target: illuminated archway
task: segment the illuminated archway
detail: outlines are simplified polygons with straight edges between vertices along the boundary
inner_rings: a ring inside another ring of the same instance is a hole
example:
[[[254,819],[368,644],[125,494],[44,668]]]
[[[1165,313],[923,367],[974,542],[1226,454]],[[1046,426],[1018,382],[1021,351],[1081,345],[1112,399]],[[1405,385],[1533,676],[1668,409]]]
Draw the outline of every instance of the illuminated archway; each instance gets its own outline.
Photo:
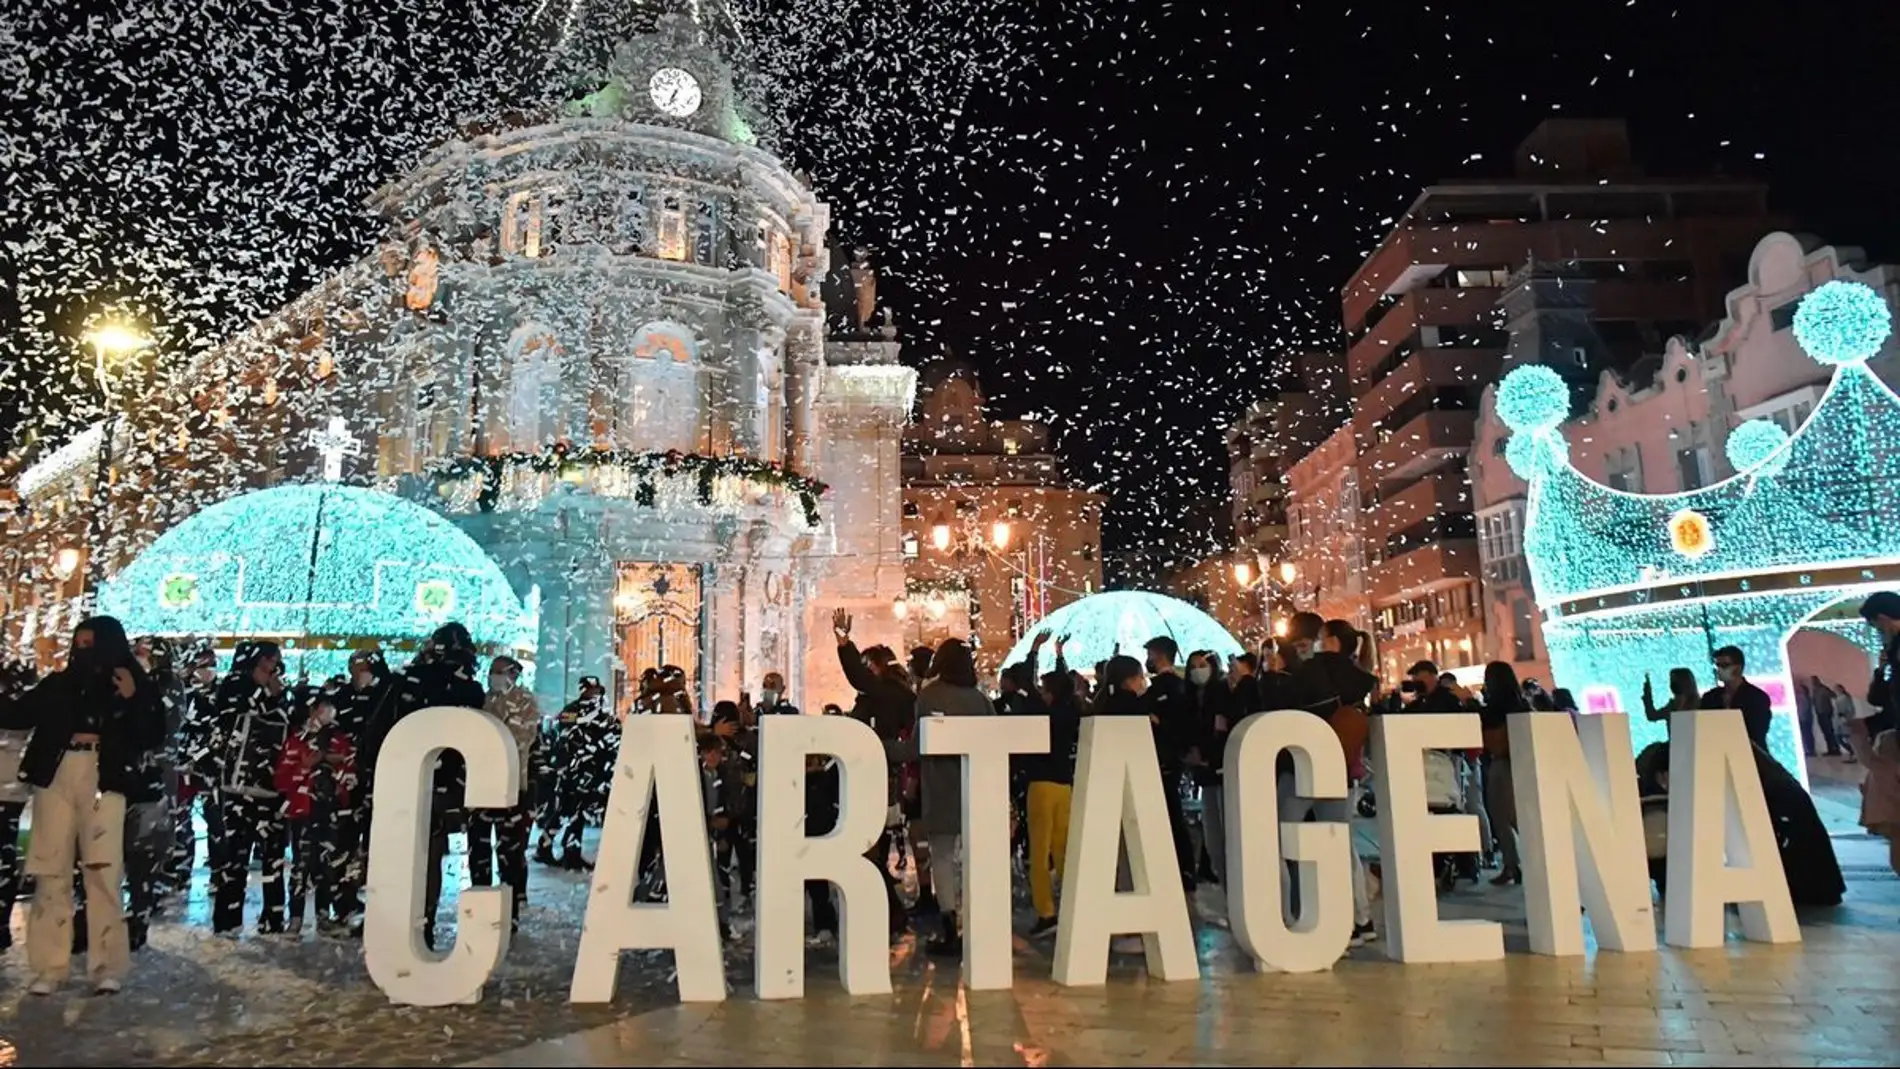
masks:
[[[1661,684],[1671,666],[1690,667],[1711,686],[1710,651],[1730,644],[1744,650],[1749,678],[1768,691],[1777,713],[1768,742],[1776,758],[1805,778],[1786,659],[1788,638],[1825,608],[1900,583],[1900,399],[1864,365],[1890,334],[1890,313],[1880,296],[1859,283],[1835,281],[1807,295],[1796,315],[1795,332],[1806,353],[1836,369],[1828,390],[1810,417],[1791,437],[1760,427],[1731,436],[1729,458],[1737,474],[1714,485],[1678,494],[1644,495],[1610,489],[1573,468],[1559,427],[1568,413],[1569,395],[1548,369],[1531,365],[1512,372],[1499,387],[1498,413],[1512,431],[1506,459],[1529,486],[1524,547],[1545,625],[1554,679],[1574,690],[1589,711],[1631,711],[1638,747],[1663,737],[1664,726],[1642,720],[1640,695],[1646,675]]]

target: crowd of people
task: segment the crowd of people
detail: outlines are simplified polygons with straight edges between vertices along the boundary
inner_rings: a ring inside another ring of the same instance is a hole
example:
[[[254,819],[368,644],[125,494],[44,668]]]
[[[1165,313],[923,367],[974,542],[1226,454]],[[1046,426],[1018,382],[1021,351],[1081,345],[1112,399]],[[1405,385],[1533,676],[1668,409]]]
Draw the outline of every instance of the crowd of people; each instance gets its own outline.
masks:
[[[93,616],[75,630],[65,666],[41,680],[19,667],[0,669],[0,918],[32,882],[25,935],[34,995],[59,991],[80,953],[96,993],[118,992],[154,918],[191,885],[202,825],[215,933],[241,934],[253,867],[262,874],[257,932],[358,937],[377,755],[402,718],[434,705],[484,708],[506,726],[518,744],[522,779],[511,807],[468,808],[462,758],[447,749],[434,770],[423,938],[433,949],[451,835],[464,834],[472,883],[512,888],[517,923],[527,899],[529,863],[585,871],[584,830],[602,822],[624,715],[694,716],[722,926],[739,939],[739,904],[754,893],[760,717],[799,713],[778,673],[764,676],[758,699],[718,700],[701,722],[684,671],[670,665],[644,670],[629,709],[616,710],[599,678],[585,677],[573,702],[545,717],[512,657],[493,656],[484,669],[465,627],[444,624],[400,672],[376,649],[352,653],[347,674],[315,684],[287,680],[283,652],[268,641],[239,642],[223,672],[212,648],[130,638],[115,619]],[[1020,757],[1014,768],[1015,855],[1028,884],[1032,939],[1054,933],[1083,718],[1144,717],[1150,723],[1183,888],[1226,880],[1225,742],[1246,718],[1268,710],[1305,709],[1333,726],[1353,785],[1347,799],[1302,799],[1287,754],[1274,767],[1281,820],[1349,821],[1377,804],[1365,754],[1372,716],[1477,711],[1484,745],[1427,764],[1433,804],[1479,817],[1480,851],[1441,866],[1444,887],[1494,868],[1493,885],[1521,883],[1507,718],[1518,712],[1577,712],[1567,693],[1517,679],[1509,664],[1489,664],[1476,692],[1422,661],[1395,687],[1381,688],[1368,637],[1345,622],[1297,613],[1283,636],[1254,654],[1182,649],[1166,634],[1087,667],[1069,664],[1063,637],[1037,634],[1026,659],[1003,668],[994,696],[981,687],[972,648],[957,639],[901,657],[886,645],[859,649],[846,613],[833,616],[838,658],[856,702],[822,712],[855,717],[876,732],[888,755],[886,830],[869,852],[885,880],[894,940],[918,930],[931,954],[960,955],[962,776],[959,759],[921,755],[916,728],[927,716],[1048,715],[1049,751]],[[1743,651],[1727,646],[1712,655],[1718,686],[1701,693],[1690,668],[1671,669],[1665,702],[1644,686],[1645,715],[1659,722],[1678,709],[1738,709],[1753,745],[1796,902],[1838,903],[1844,884],[1810,797],[1767,751],[1770,698],[1747,679]],[[1878,593],[1862,609],[1886,644],[1864,702],[1814,681],[1804,726],[1828,694],[1828,744],[1840,739],[1867,767],[1863,824],[1892,843],[1900,829],[1900,755],[1892,719],[1900,707],[1900,594]],[[807,763],[805,833],[822,836],[837,824],[841,783],[835,761],[815,755]],[[636,896],[665,896],[658,806],[650,808]],[[807,885],[812,943],[835,941],[839,919],[829,884]],[[1368,866],[1353,852],[1354,944],[1375,940]],[[1637,759],[1644,794],[1666,793],[1666,741]],[[17,848],[22,817],[32,807],[26,858]],[[1300,912],[1295,881],[1285,882],[1288,918]],[[904,868],[915,873],[917,894],[902,892]]]

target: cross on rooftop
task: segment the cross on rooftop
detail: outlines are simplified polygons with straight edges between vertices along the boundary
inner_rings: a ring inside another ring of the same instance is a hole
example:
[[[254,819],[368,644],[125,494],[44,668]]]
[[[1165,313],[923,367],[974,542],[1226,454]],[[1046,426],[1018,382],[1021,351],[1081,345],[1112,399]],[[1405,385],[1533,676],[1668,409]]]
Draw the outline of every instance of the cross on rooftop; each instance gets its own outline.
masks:
[[[312,430],[307,437],[307,443],[321,455],[324,461],[323,478],[329,482],[339,482],[342,478],[343,459],[347,456],[361,455],[362,443],[348,432],[345,420],[339,416],[334,416],[329,419],[326,429]]]

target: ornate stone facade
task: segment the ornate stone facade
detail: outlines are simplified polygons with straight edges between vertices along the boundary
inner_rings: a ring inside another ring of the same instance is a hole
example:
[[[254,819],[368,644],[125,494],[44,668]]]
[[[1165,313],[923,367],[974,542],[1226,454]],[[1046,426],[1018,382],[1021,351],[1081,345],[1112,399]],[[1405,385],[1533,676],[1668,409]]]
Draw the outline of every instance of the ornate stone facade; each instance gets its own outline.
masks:
[[[891,605],[903,595],[898,448],[915,377],[896,363],[897,344],[851,347],[843,367],[830,363],[819,281],[828,273],[828,210],[802,179],[752,143],[716,33],[684,11],[661,11],[648,32],[621,43],[584,97],[562,109],[447,143],[369,200],[388,226],[374,251],[277,316],[178,371],[173,388],[140,397],[114,447],[108,570],[188,513],[240,491],[318,476],[323,464],[306,435],[339,415],[367,446],[344,466],[345,481],[371,484],[444,511],[494,557],[523,601],[538,608],[537,689],[545,705],[571,698],[581,676],[597,675],[627,696],[644,665],[627,656],[661,648],[694,679],[701,704],[756,691],[765,672],[782,672],[799,702],[847,701],[828,636],[831,608],[853,609],[866,640],[896,641]],[[76,583],[50,583],[46,564],[76,533],[62,517],[91,491],[90,469],[50,460],[21,472],[11,600],[44,610],[9,627],[16,644],[59,633],[76,609]],[[680,599],[682,584],[699,589],[697,619],[681,633],[653,631],[642,612]],[[673,576],[654,598],[653,576]]]

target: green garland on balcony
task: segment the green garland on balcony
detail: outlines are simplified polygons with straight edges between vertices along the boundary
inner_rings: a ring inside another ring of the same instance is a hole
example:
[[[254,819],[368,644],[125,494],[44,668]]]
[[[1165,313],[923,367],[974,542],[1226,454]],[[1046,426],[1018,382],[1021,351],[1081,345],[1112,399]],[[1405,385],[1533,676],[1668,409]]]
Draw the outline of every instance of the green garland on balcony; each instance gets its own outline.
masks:
[[[559,444],[539,453],[516,452],[484,456],[459,456],[432,465],[428,473],[440,482],[480,475],[483,482],[476,502],[482,512],[492,512],[498,505],[505,471],[523,467],[542,473],[563,473],[578,468],[614,466],[638,478],[634,502],[643,507],[652,507],[656,500],[655,481],[659,476],[694,476],[700,505],[711,506],[717,478],[732,477],[797,495],[807,525],[816,527],[820,520],[818,501],[828,490],[827,483],[796,473],[777,463],[744,456],[707,456],[676,451],[644,452],[590,448],[572,449]]]
[[[970,585],[966,576],[952,576],[947,578],[927,579],[908,578],[905,583],[907,596],[927,596],[933,594],[949,594],[968,593]]]

